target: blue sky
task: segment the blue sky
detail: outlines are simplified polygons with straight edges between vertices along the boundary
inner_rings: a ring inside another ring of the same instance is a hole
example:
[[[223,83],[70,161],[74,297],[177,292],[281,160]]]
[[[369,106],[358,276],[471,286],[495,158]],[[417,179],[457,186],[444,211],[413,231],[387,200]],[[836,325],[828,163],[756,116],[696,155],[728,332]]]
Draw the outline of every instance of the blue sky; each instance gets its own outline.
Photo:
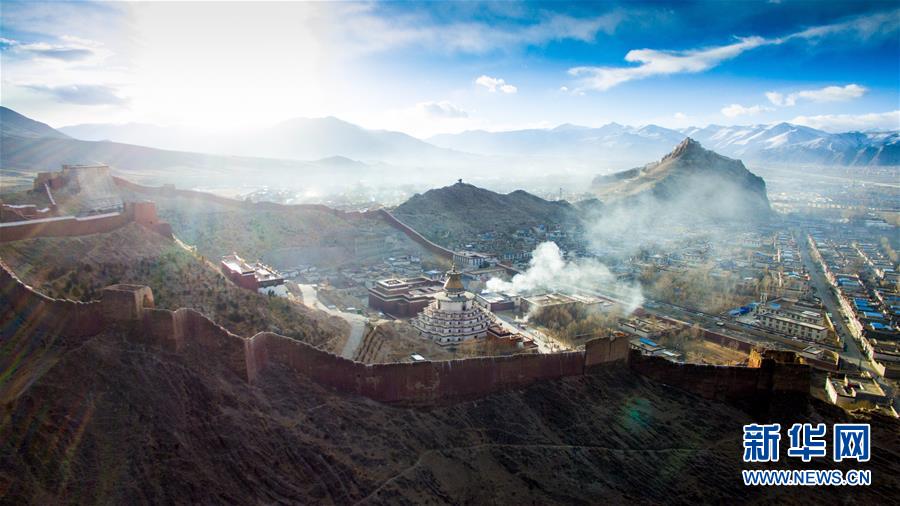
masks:
[[[900,129],[900,8],[896,2],[783,2],[477,3],[473,2],[381,3],[76,3],[2,2],[1,36],[2,104],[55,126],[79,123],[142,122],[216,129],[271,124],[293,117],[336,116],[368,127],[401,130],[420,137],[475,128],[494,130],[554,126],[569,123],[597,126],[611,121],[634,125],[653,123],[673,127],[789,121],[829,130]]]

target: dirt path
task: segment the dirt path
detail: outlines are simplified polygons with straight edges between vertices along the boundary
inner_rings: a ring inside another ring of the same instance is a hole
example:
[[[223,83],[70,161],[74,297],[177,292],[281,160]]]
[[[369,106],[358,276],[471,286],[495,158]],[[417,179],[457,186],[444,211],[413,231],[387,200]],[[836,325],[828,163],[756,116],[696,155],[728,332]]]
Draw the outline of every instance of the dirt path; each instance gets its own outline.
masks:
[[[348,359],[352,359],[361,343],[365,332],[367,318],[361,315],[353,313],[348,313],[329,308],[318,299],[316,290],[313,285],[303,284],[297,284],[301,291],[304,304],[312,308],[317,309],[342,318],[349,324],[351,328],[349,337],[341,352],[341,356]]]

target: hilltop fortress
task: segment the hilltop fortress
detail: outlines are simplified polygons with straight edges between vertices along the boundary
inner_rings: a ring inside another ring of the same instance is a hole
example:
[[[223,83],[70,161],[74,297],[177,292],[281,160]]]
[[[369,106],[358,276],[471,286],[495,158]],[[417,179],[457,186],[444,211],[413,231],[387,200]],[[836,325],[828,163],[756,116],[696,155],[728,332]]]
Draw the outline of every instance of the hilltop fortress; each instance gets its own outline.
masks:
[[[111,176],[109,167],[104,165],[64,165],[60,172],[40,172],[34,180],[33,192],[44,195],[49,204],[46,208],[38,210],[35,205],[2,205],[2,218],[0,222],[0,242],[7,242],[37,237],[75,236],[109,232],[133,222],[166,236],[172,237],[171,227],[158,219],[155,203],[146,201],[125,203],[117,193],[115,179]],[[68,212],[68,215],[60,216],[61,212]]]

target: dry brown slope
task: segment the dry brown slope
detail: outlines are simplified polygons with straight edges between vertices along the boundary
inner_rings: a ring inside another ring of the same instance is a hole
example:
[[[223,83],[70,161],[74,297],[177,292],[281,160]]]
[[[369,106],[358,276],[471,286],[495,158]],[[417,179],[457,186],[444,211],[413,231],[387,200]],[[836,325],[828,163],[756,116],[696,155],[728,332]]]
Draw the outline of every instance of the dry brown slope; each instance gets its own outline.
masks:
[[[330,391],[275,365],[252,387],[223,367],[214,357],[165,353],[123,341],[121,336],[109,332],[67,352],[30,386],[20,388],[0,413],[0,503],[289,503],[298,504],[411,503],[546,504],[599,503],[721,503],[735,498],[744,502],[885,504],[897,497],[900,460],[897,423],[875,420],[873,461],[865,466],[875,473],[876,486],[853,489],[749,489],[740,484],[740,427],[751,418],[738,409],[665,388],[615,366],[596,375],[540,383],[526,389],[438,408],[394,407]],[[790,400],[790,408],[777,407],[781,421],[804,419],[834,421],[838,411],[823,405]],[[0,382],[0,398],[10,398],[8,386],[21,381]],[[22,359],[41,363],[44,358],[27,356]]]
[[[393,215],[431,240],[444,246],[452,247],[455,241],[467,240],[476,235],[487,232],[508,234],[518,230],[543,225],[550,227],[559,226],[565,229],[575,228],[581,225],[577,209],[566,201],[548,201],[522,190],[501,194],[469,184],[459,182],[450,186],[428,190],[424,193],[415,195],[392,211]]]
[[[266,297],[237,287],[207,263],[195,257],[172,241],[134,223],[113,232],[76,237],[38,238],[0,244],[0,255],[23,281],[52,297],[86,301],[98,298],[101,288],[118,283],[140,284],[152,287],[156,307],[174,310],[183,307],[194,308],[235,333],[246,337],[262,331],[271,331],[296,338],[327,350],[340,350],[349,332],[348,325],[343,320],[283,299]]]
[[[264,203],[252,204],[239,201],[214,200],[196,192],[192,195],[119,188],[124,200],[149,199],[155,201],[161,219],[170,223],[176,236],[188,243],[197,247],[199,252],[211,258],[234,252],[252,260],[261,258],[276,265],[291,268],[301,264],[328,267],[377,263],[391,256],[415,255],[432,264],[437,261],[427,250],[378,218],[333,212],[309,206]]]

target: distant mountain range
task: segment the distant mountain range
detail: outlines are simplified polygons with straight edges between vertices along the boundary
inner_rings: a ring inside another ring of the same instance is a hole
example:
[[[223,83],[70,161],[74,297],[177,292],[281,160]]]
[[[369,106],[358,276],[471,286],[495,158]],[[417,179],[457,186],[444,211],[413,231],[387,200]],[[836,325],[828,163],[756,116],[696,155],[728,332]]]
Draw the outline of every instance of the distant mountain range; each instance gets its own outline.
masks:
[[[218,134],[199,134],[188,129],[163,127],[146,124],[85,124],[63,127],[59,131],[80,140],[123,142],[159,148],[219,154],[297,160],[315,160],[337,156],[373,163],[380,162],[408,165],[445,165],[449,163],[463,163],[472,156],[435,146],[403,133],[383,130],[369,130],[333,117],[320,118],[296,118],[265,128]]]
[[[199,136],[186,130],[143,124],[87,124],[64,127],[58,131],[77,139],[95,141],[108,140],[161,148],[210,153],[301,160],[310,160],[338,156],[369,162],[378,161],[403,165],[457,166],[485,162],[484,157],[554,157],[588,159],[607,162],[638,163],[662,156],[688,136],[725,155],[754,162],[825,165],[900,165],[900,132],[871,133],[853,132],[835,134],[803,126],[781,123],[773,125],[692,127],[678,130],[652,125],[634,127],[612,123],[597,128],[566,124],[550,129],[531,129],[497,132],[479,130],[437,135],[423,141],[399,132],[366,129],[333,117],[292,119],[267,128],[252,130],[239,134],[216,136]]]
[[[551,129],[532,129],[501,132],[469,131],[457,134],[442,134],[427,139],[435,145],[456,150],[488,155],[506,155],[587,157],[606,160],[646,161],[648,152],[654,156],[659,156],[684,139],[684,135],[678,132],[654,126],[635,128],[612,123],[598,128],[592,128],[567,124]]]
[[[691,137],[720,153],[748,160],[790,164],[855,165],[900,165],[900,132],[884,132],[874,133],[852,132],[834,134],[811,128],[787,123],[743,127],[735,126],[729,127],[712,125],[705,128],[690,128],[683,130],[684,135]]]
[[[482,154],[493,154],[593,156],[599,159],[630,160],[659,157],[688,136],[723,154],[756,162],[828,165],[900,165],[900,132],[874,133],[853,132],[834,134],[807,127],[783,123],[772,125],[738,126],[724,126],[712,125],[705,128],[690,128],[675,130],[653,125],[632,127],[611,123],[598,128],[564,125],[551,129],[535,129],[501,132],[469,131],[458,134],[443,134],[427,139],[435,145],[456,150]]]
[[[338,156],[306,161],[223,155],[155,148],[146,146],[105,140],[91,141],[75,139],[45,124],[31,119],[5,107],[0,107],[0,171],[6,174],[34,173],[39,171],[58,170],[62,164],[105,163],[120,172],[129,173],[128,177],[152,184],[172,182],[185,187],[203,186],[260,185],[273,180],[286,187],[313,184],[338,186],[367,177],[378,177],[378,173],[386,171],[402,176],[403,172],[389,167],[368,165],[358,161]],[[137,130],[148,132],[146,124]]]
[[[565,124],[552,129],[537,129],[502,132],[473,131],[435,136],[425,141],[397,132],[366,129],[332,117],[289,120],[271,127],[224,135],[199,135],[186,130],[143,124],[108,125],[86,124],[56,129],[0,106],[0,131],[2,135],[1,170],[23,173],[54,169],[64,163],[106,163],[121,171],[145,173],[144,181],[171,182],[188,186],[204,186],[213,181],[220,186],[274,184],[277,177],[279,186],[334,186],[362,180],[404,182],[432,186],[456,177],[514,179],[536,178],[551,174],[581,174],[638,165],[662,156],[688,136],[728,156],[738,157],[751,163],[807,165],[900,165],[900,132],[833,134],[787,123],[741,127],[714,126],[676,130],[650,125],[637,128],[613,123],[597,128]]]

